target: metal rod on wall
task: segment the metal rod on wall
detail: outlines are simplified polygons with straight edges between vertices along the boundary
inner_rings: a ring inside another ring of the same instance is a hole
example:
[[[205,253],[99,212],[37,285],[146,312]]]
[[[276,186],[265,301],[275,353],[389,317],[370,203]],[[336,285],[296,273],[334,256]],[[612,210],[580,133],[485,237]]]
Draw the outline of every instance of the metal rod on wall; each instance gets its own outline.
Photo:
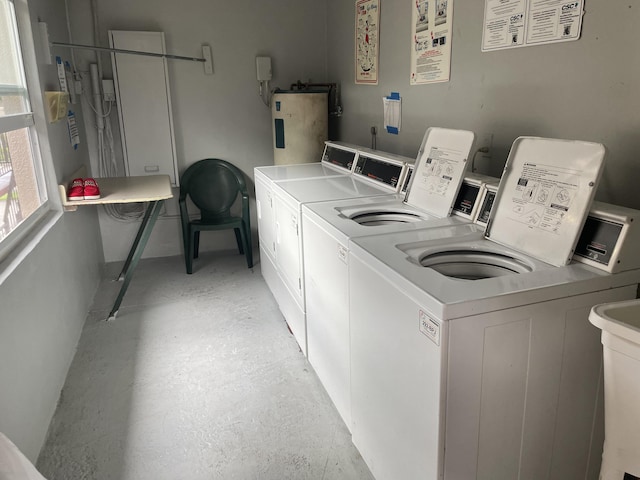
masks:
[[[91,50],[106,51],[115,53],[119,53],[139,55],[164,58],[202,62],[206,62],[208,59],[197,57],[191,57],[149,52],[130,50],[93,46],[89,45],[73,44],[57,42],[52,42],[51,45],[56,46],[69,48],[86,49]]]

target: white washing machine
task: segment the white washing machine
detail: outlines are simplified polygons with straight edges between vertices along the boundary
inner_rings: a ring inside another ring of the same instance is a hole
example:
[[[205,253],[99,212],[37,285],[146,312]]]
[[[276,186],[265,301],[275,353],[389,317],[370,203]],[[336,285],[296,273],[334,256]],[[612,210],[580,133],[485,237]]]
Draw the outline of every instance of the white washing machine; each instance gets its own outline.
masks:
[[[275,224],[275,254],[272,259],[267,255],[261,255],[261,269],[266,282],[272,292],[289,327],[305,355],[307,351],[302,254],[302,239],[304,232],[300,221],[302,205],[308,203],[350,198],[377,196],[397,196],[407,169],[407,163],[414,160],[393,154],[371,153],[364,154],[359,151],[352,175],[333,177],[275,182],[272,187],[273,209]]]
[[[256,206],[258,223],[259,241],[260,246],[275,260],[275,220],[273,206],[273,196],[272,192],[274,183],[288,180],[331,177],[351,174],[357,155],[357,146],[340,142],[326,141],[321,162],[302,164],[268,166],[256,167],[254,173],[256,192]]]
[[[470,224],[355,238],[351,240],[349,256],[352,422],[353,440],[377,480],[550,479],[597,478],[601,450],[602,380],[598,333],[588,322],[589,309],[596,303],[635,298],[640,275],[637,269],[614,274],[570,261],[602,170],[604,148],[598,144],[520,137],[512,147],[487,228]]]
[[[461,184],[465,163],[473,147],[474,133],[465,131],[430,128],[425,135],[419,151],[412,184],[405,198],[369,197],[303,205],[303,253],[308,352],[309,360],[349,429],[351,422],[349,359],[349,340],[348,241],[352,237],[435,226],[468,223],[475,213],[477,202],[484,188],[484,182],[475,175]],[[442,176],[447,176],[444,190],[432,188],[435,183],[439,186]],[[449,217],[454,205],[461,216]],[[444,172],[449,164],[455,165],[450,172]],[[498,179],[490,179],[497,185]]]

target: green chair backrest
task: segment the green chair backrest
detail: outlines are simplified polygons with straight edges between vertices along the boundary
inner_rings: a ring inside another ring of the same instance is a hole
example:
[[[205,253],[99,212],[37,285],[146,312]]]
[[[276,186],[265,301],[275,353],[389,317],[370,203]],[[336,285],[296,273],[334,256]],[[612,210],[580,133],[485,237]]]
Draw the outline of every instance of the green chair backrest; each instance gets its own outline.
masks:
[[[227,161],[219,159],[206,159],[195,162],[181,176],[180,198],[184,198],[188,195],[201,212],[203,221],[212,220],[230,216],[230,209],[239,194],[247,195],[246,183],[242,171]]]

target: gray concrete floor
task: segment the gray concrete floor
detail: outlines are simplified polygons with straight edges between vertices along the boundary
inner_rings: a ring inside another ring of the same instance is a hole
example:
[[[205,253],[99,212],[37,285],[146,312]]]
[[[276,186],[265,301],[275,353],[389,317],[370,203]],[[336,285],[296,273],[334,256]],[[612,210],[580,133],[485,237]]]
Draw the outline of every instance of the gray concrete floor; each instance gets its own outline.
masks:
[[[194,263],[194,275],[186,276],[182,256],[140,261],[116,321],[104,322],[120,285],[112,280],[119,272],[118,265],[110,265],[91,308],[37,467],[49,480],[132,479],[369,479],[373,478],[352,443],[349,433],[305,357],[301,353],[261,275],[258,263],[253,272],[246,268],[244,257],[234,252],[204,253]]]

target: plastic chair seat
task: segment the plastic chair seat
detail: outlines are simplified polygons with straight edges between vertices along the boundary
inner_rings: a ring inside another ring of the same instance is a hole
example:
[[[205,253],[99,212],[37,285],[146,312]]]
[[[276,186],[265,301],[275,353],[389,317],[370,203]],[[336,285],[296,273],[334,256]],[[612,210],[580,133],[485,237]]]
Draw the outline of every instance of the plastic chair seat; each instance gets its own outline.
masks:
[[[199,249],[200,231],[234,229],[239,254],[245,254],[248,268],[253,268],[252,246],[250,224],[249,197],[243,173],[232,164],[224,160],[216,159],[205,159],[194,163],[182,174],[181,181],[179,202],[183,237],[186,270],[188,274],[192,273],[193,258],[198,258]],[[200,219],[190,220],[186,202],[188,196],[200,211]],[[232,216],[230,210],[238,197],[241,196],[241,216]]]
[[[239,217],[232,217],[230,218],[225,218],[220,220],[216,223],[211,223],[198,219],[190,221],[190,224],[197,226],[202,230],[215,230],[226,229],[242,225],[243,219]]]

